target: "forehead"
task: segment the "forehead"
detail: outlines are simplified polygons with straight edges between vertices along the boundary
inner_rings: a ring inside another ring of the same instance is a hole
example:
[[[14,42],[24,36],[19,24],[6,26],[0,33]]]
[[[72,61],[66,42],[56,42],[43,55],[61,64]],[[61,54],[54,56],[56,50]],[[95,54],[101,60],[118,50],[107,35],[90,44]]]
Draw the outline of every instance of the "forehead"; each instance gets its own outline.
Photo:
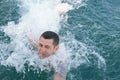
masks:
[[[53,39],[46,39],[42,37],[40,37],[39,42],[40,43],[49,45],[53,44]]]

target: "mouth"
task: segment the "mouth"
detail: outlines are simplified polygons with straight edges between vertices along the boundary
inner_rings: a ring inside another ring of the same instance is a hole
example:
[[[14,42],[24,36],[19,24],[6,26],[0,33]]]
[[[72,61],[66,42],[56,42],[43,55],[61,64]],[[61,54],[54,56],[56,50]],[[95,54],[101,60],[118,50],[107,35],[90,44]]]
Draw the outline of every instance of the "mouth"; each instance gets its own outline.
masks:
[[[41,53],[43,54],[39,53],[40,58],[46,58],[47,57],[46,54]]]

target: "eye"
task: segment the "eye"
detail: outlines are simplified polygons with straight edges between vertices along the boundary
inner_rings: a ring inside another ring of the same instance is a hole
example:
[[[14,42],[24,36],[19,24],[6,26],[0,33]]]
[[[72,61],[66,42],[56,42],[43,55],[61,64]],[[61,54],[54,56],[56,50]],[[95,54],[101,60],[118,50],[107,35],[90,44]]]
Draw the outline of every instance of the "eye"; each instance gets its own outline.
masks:
[[[44,45],[40,44],[38,45],[41,47]]]
[[[47,45],[44,47],[48,49],[51,47]]]

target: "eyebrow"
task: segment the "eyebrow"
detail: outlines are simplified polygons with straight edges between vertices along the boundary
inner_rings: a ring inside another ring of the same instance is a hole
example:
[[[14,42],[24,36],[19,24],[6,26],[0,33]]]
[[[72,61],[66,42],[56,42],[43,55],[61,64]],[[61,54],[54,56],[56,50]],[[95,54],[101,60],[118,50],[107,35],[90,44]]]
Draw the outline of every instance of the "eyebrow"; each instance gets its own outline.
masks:
[[[43,45],[42,43],[39,43],[39,45]],[[46,46],[50,47],[50,45],[45,45]]]
[[[40,46],[41,44],[44,45],[42,43],[39,43]]]

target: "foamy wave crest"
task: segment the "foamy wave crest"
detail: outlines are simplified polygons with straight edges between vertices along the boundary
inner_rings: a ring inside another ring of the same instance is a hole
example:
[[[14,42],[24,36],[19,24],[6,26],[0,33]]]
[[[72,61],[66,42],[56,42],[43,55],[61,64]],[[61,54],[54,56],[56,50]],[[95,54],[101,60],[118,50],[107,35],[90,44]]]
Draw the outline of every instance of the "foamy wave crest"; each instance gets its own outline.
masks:
[[[49,1],[45,0],[24,0],[22,6],[25,7],[25,8],[27,12],[24,14],[22,14],[22,16],[20,19],[20,20],[19,24],[14,24],[14,22],[9,22],[7,26],[5,27],[4,32],[9,36],[11,40],[9,44],[3,44],[3,46],[1,52],[6,55],[3,56],[1,53],[0,61],[2,65],[15,67],[18,72],[24,72],[24,66],[26,63],[30,66],[34,66],[37,70],[39,68],[44,70],[45,69],[49,69],[49,67],[45,67],[46,64],[50,62],[51,62],[52,65],[56,67],[57,63],[57,58],[58,60],[60,59],[61,61],[61,56],[63,61],[67,59],[67,54],[63,54],[66,53],[67,53],[63,42],[63,44],[60,44],[61,46],[60,50],[58,52],[59,54],[47,58],[42,60],[43,59],[40,59],[38,55],[38,51],[32,46],[29,39],[31,39],[38,40],[38,39],[43,32],[48,30],[53,31],[57,33],[59,32],[60,27],[61,15],[57,12],[56,7],[57,4],[61,4],[61,1],[57,0],[53,0]],[[6,48],[7,48],[7,50],[3,49]]]
[[[48,65],[49,63],[52,64],[57,70],[57,62],[58,60],[67,61],[69,69],[74,68],[76,68],[82,64],[87,64],[88,66],[91,62],[88,56],[92,54],[96,56],[98,60],[98,67],[100,68],[104,67],[105,63],[105,62],[104,58],[97,53],[95,52],[89,52],[89,50],[87,47],[87,45],[81,42],[77,41],[74,37],[74,35],[69,32],[63,36],[61,36],[61,39],[63,39],[63,41],[61,41],[60,48],[58,52],[58,54],[51,56],[45,59],[40,59],[38,53],[38,52],[31,44],[29,38],[31,39],[38,40],[39,36],[45,31],[49,30],[58,33],[61,28],[60,26],[60,22],[63,18],[64,20],[64,16],[61,16],[58,11],[62,11],[65,7],[67,11],[68,11],[72,9],[77,8],[81,6],[84,2],[83,0],[66,0],[65,2],[71,3],[70,4],[74,7],[72,8],[72,7],[65,4],[63,8],[58,8],[62,6],[63,5],[61,5],[57,6],[58,4],[60,4],[63,2],[59,0],[49,0],[51,1],[45,0],[25,0],[23,1],[23,5],[26,9],[27,11],[24,15],[23,13],[19,23],[17,25],[12,22],[9,23],[4,30],[5,33],[11,38],[11,42],[8,44],[3,44],[3,47],[1,48],[7,48],[7,50],[2,49],[4,50],[1,52],[5,55],[4,56],[0,55],[1,57],[0,61],[2,65],[15,67],[18,72],[24,72],[24,66],[26,63],[30,66],[32,66],[36,69],[40,69],[42,70],[46,69],[50,70],[50,66]],[[56,11],[56,5],[57,9]],[[65,11],[64,15],[66,13]]]
[[[88,5],[85,3],[89,0],[64,0],[64,2],[67,2],[72,5],[74,9],[77,9],[83,6],[84,6]]]
[[[106,69],[106,63],[104,58],[98,53],[93,50],[91,50],[87,44],[81,42],[76,40],[74,36],[74,34],[73,34],[69,31],[67,31],[65,35],[61,37],[63,41],[65,44],[66,48],[69,52],[69,56],[70,54],[69,59],[69,65],[68,66],[70,67],[68,67],[70,71],[72,68],[77,68],[81,66],[82,65],[90,66],[93,65],[99,69],[102,69],[104,72]]]

